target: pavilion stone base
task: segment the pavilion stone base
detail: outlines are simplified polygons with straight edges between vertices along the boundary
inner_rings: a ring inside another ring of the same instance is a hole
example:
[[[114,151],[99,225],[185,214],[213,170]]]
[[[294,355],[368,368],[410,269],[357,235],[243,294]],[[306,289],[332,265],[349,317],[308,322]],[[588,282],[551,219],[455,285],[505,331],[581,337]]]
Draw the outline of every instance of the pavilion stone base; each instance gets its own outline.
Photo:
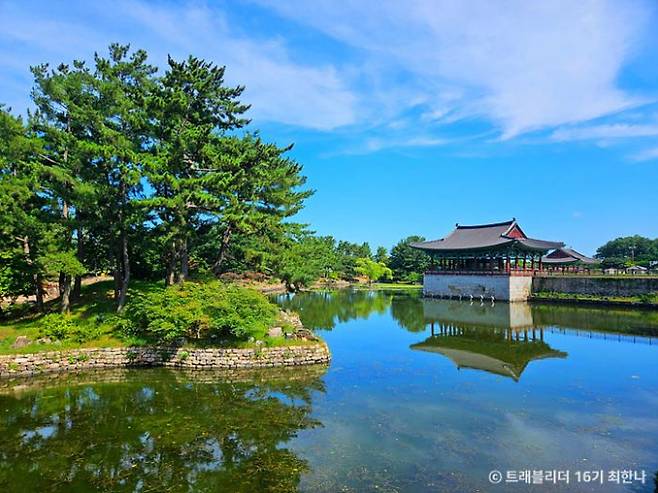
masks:
[[[423,292],[425,296],[449,298],[468,297],[480,298],[482,296],[488,300],[493,296],[494,300],[511,301],[527,301],[531,294],[532,282],[532,276],[504,273],[475,273],[471,274],[465,273],[425,273],[424,278]]]

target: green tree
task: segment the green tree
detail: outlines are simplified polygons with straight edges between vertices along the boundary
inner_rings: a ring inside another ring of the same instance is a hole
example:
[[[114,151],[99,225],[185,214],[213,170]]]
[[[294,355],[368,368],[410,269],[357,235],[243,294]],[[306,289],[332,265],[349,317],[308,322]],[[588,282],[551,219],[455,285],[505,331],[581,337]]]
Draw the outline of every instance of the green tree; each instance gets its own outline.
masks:
[[[380,263],[387,264],[389,260],[388,250],[384,247],[383,246],[379,246],[376,251],[374,258],[375,261]]]
[[[147,148],[150,138],[149,132],[150,116],[147,110],[147,103],[154,86],[153,79],[156,69],[147,63],[147,52],[138,49],[131,54],[129,45],[111,44],[108,58],[95,55],[95,83],[97,94],[94,107],[89,110],[94,118],[94,138],[88,147],[93,156],[95,167],[94,180],[97,208],[96,225],[102,224],[102,230],[96,229],[96,234],[106,237],[114,258],[115,296],[119,312],[125,305],[131,276],[130,245],[145,219],[143,207],[141,203],[144,169],[150,158]]]
[[[215,189],[222,180],[230,178],[226,173],[215,177],[217,152],[217,137],[228,131],[240,128],[249,121],[241,116],[249,108],[238,100],[244,88],[240,86],[227,87],[224,82],[224,68],[194,57],[179,63],[170,57],[168,61],[168,69],[154,94],[151,107],[155,115],[154,138],[155,161],[149,170],[148,178],[156,194],[147,202],[157,213],[167,245],[166,262],[166,284],[173,284],[176,280],[183,281],[189,274],[189,242],[195,228],[195,222],[202,211],[218,209],[222,204],[222,199],[204,189],[210,180]]]
[[[346,241],[339,241],[336,250],[339,257],[340,266],[339,270],[343,278],[352,279],[357,275],[356,268],[356,259],[361,258],[372,258],[372,253],[368,243],[359,244]]]
[[[0,297],[14,298],[20,295],[35,295],[38,308],[43,310],[43,294],[42,285],[44,274],[42,256],[50,246],[51,253],[54,245],[47,245],[48,238],[46,233],[58,225],[53,225],[52,204],[52,196],[45,186],[49,173],[39,162],[42,149],[42,141],[27,131],[22,120],[11,115],[4,107],[0,106],[0,257],[3,261],[0,267]]]
[[[421,280],[424,272],[429,269],[431,262],[431,258],[424,252],[420,250],[412,248],[409,244],[413,242],[418,242],[426,240],[420,236],[410,236],[397,243],[392,249],[388,265],[393,270],[393,277],[396,281],[411,282],[417,282]]]
[[[211,147],[212,157],[209,161],[210,168],[204,179],[204,189],[207,199],[199,201],[204,211],[213,214],[217,221],[218,243],[217,254],[211,269],[217,274],[222,273],[231,240],[236,235],[267,238],[268,242],[275,244],[283,242],[285,237],[299,229],[299,225],[286,221],[303,207],[303,202],[314,192],[301,189],[306,181],[300,164],[284,155],[291,147],[281,148],[273,144],[265,143],[256,135],[247,134],[243,137],[225,137],[215,140]]]
[[[625,266],[633,264],[637,264],[648,265],[649,261],[658,260],[658,239],[653,240],[639,235],[633,235],[635,236],[621,237],[610,241],[598,248],[595,257],[601,259],[604,264],[614,266]]]
[[[83,206],[86,187],[84,183],[86,158],[82,143],[89,133],[89,116],[87,112],[95,98],[90,86],[93,77],[84,62],[75,60],[72,65],[62,64],[51,70],[47,64],[36,66],[31,69],[34,76],[34,87],[31,95],[37,110],[30,115],[30,128],[43,140],[43,149],[39,156],[42,163],[39,175],[42,192],[49,199],[48,212],[58,221],[53,223],[59,235],[50,235],[51,240],[58,245],[51,245],[51,253],[57,249],[61,255],[69,256],[71,251],[75,251],[74,234],[78,227],[79,213]],[[72,271],[80,272],[77,268],[70,271],[59,271],[59,284],[62,311],[69,311],[72,286]],[[60,265],[74,265],[67,261]]]
[[[274,264],[275,273],[285,284],[288,290],[292,292],[297,291],[333,271],[337,261],[333,245],[333,238],[316,237],[307,235],[282,247],[276,256]]]
[[[368,258],[358,258],[356,261],[356,272],[361,275],[367,278],[369,283],[382,279],[392,279],[392,271],[385,264],[377,262]]]

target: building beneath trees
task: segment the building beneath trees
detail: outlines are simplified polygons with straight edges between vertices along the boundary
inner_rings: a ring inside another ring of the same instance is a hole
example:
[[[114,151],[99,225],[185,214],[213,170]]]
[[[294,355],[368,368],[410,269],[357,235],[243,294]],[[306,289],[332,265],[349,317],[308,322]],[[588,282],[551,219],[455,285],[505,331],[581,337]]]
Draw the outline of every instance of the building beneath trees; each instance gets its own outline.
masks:
[[[544,260],[549,252],[564,248],[565,244],[561,242],[541,240],[528,237],[515,219],[505,222],[467,226],[457,224],[455,230],[440,240],[411,243],[412,247],[425,251],[432,259],[432,268],[424,275],[424,292],[425,296],[446,297],[474,297],[498,300],[521,301],[527,300],[531,293],[532,276],[544,269]]]

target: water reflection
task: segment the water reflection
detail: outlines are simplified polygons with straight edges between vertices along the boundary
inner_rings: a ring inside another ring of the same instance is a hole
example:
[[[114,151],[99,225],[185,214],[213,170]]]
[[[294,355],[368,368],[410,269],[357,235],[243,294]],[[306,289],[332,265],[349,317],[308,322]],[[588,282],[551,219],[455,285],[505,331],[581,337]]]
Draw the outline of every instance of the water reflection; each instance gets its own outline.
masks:
[[[410,345],[411,349],[441,354],[452,360],[458,369],[465,368],[480,370],[512,378],[517,381],[529,363],[534,360],[554,357],[565,358],[568,354],[553,349],[543,341],[543,329],[519,331],[511,329],[465,327],[452,324],[438,323],[435,332],[435,323],[432,321],[432,336],[420,343]]]
[[[296,491],[301,475],[308,468],[307,461],[285,446],[301,430],[320,426],[320,422],[311,417],[313,392],[325,391],[321,377],[325,368],[245,374],[182,373],[164,370],[110,371],[67,378],[64,382],[46,382],[43,389],[39,381],[4,383],[0,397],[0,485],[3,491],[225,491]]]
[[[389,308],[394,294],[387,292],[378,292],[343,289],[344,290],[310,292],[299,295],[289,294],[278,295],[273,298],[280,305],[285,308],[299,313],[302,321],[306,327],[315,329],[332,330],[337,324],[356,319],[364,319],[375,313],[384,314]]]
[[[423,332],[429,329],[431,335],[427,340],[410,345],[411,349],[440,354],[449,358],[460,368],[477,369],[509,377],[517,381],[531,361],[546,358],[566,358],[568,353],[550,346],[544,339],[544,333],[565,333],[592,338],[626,339],[658,345],[658,313],[647,311],[518,303],[486,303],[468,301],[425,299],[418,293],[374,292],[342,290],[336,291],[306,293],[302,295],[279,297],[277,301],[285,307],[300,312],[303,323],[316,329],[332,329],[338,323],[367,318],[372,314],[389,312],[398,325],[410,332]]]
[[[423,321],[430,324],[431,336],[421,343],[411,345],[411,349],[441,354],[454,362],[458,369],[466,368],[480,370],[512,378],[517,382],[530,362],[534,360],[548,358],[566,358],[567,353],[551,348],[544,340],[544,328],[535,328],[530,305],[523,303],[480,304],[441,300],[422,299]]]
[[[402,293],[390,291],[337,290],[305,293],[298,295],[281,295],[274,298],[284,308],[299,312],[305,325],[314,329],[331,330],[338,324],[357,319],[365,319],[374,313],[383,314],[390,311],[392,318],[403,328],[411,332],[422,332],[434,321],[455,321],[479,327],[522,329],[526,328],[563,329],[642,336],[654,339],[658,334],[658,312],[632,309],[520,303],[498,303],[427,299],[422,298],[419,293]],[[658,345],[658,340],[650,341]]]

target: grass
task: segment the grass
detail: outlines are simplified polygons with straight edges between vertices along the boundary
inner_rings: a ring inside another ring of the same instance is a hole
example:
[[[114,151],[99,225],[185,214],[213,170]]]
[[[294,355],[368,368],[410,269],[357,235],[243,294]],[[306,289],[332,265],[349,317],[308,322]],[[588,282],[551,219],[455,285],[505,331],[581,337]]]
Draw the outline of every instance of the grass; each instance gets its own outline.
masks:
[[[127,344],[114,334],[114,328],[111,322],[111,318],[115,313],[115,306],[113,300],[113,281],[104,281],[91,285],[83,286],[80,299],[73,303],[71,309],[71,320],[78,326],[87,327],[99,330],[100,336],[93,340],[82,343],[76,343],[72,341],[55,341],[50,344],[40,344],[35,341],[41,337],[41,321],[44,315],[39,313],[31,313],[12,319],[0,322],[0,354],[30,353],[40,351],[72,349],[86,347],[120,347]],[[19,336],[27,336],[33,343],[18,349],[12,349],[11,346]],[[58,299],[46,303],[46,313],[53,313],[58,311]],[[148,283],[135,283],[134,289],[149,289]]]
[[[266,347],[278,347],[305,346],[315,344],[315,341],[295,339],[287,339],[284,337],[266,337],[263,341],[262,345],[255,342],[247,341],[218,341],[218,342],[203,340],[188,340],[183,346],[183,348],[198,349],[215,347],[241,349],[256,349]]]
[[[115,328],[116,313],[113,298],[113,281],[103,281],[94,284],[83,286],[80,299],[72,303],[70,317],[74,324],[90,331],[97,331],[99,336],[83,343],[67,340],[43,344],[35,342],[42,337],[42,321],[45,314],[58,312],[59,306],[58,299],[46,303],[46,313],[27,313],[24,306],[17,307],[15,316],[7,320],[0,320],[0,354],[23,354],[46,351],[55,351],[85,348],[138,346],[146,344],[146,341],[122,337]],[[248,348],[294,346],[311,344],[311,341],[306,341],[279,337],[273,338],[265,337],[262,345],[246,341],[191,341],[186,344],[187,347],[217,347]],[[130,291],[142,293],[163,288],[161,283],[138,281],[132,281]],[[18,336],[27,336],[32,343],[21,348],[11,348]]]

